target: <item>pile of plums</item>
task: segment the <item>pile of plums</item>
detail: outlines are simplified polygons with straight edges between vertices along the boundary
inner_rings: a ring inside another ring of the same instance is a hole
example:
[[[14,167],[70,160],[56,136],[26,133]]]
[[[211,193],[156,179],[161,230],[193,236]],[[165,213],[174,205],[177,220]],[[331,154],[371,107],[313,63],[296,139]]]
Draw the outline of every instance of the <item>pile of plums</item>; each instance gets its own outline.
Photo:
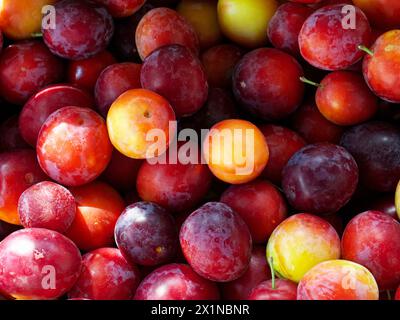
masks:
[[[56,0],[1,0],[0,10],[0,299],[141,300],[358,300],[400,299],[400,156],[400,1],[394,0]]]

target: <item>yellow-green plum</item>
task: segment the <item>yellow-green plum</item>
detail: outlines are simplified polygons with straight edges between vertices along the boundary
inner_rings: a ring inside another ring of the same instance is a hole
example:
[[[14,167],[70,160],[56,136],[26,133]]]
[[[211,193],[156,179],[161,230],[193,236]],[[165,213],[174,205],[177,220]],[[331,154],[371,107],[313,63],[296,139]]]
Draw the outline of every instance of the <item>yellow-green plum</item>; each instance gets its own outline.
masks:
[[[219,0],[217,6],[219,23],[223,33],[233,41],[245,47],[254,48],[261,47],[267,43],[267,33],[269,22],[278,7],[278,4],[276,0]]]
[[[334,228],[328,222],[323,219],[313,215],[305,213],[301,213],[292,216],[283,221],[273,232],[268,242],[267,249],[267,258],[270,263],[277,274],[282,277],[298,283],[307,271],[319,263],[325,261],[340,258],[340,240],[338,235]]]

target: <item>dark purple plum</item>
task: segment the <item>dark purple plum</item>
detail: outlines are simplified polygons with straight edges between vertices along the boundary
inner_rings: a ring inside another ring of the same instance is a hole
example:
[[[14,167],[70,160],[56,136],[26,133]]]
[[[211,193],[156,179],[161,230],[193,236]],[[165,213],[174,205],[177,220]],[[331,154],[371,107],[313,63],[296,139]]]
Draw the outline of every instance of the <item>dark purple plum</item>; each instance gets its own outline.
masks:
[[[383,192],[393,192],[400,178],[400,130],[392,124],[375,121],[362,124],[351,128],[343,134],[340,144],[352,154],[358,164],[360,172],[360,179],[363,186],[371,190]]]
[[[349,152],[342,147],[327,143],[319,143],[306,146],[294,154],[285,167],[283,171],[282,187],[289,202],[296,210],[317,214],[325,214],[337,212],[340,209],[349,201],[356,189],[358,181],[358,170],[356,162]]]
[[[147,266],[152,266],[162,264],[172,260],[176,255],[178,247],[178,234],[173,217],[163,208],[151,202],[137,202],[127,207],[121,215],[118,220],[115,227],[115,239],[118,247],[125,258],[132,263]]]

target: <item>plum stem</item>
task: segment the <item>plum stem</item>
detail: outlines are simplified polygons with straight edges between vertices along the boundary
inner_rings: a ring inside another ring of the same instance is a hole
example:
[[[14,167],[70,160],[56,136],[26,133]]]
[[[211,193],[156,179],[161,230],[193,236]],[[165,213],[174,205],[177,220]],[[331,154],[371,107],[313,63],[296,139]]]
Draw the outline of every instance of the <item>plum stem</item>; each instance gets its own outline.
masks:
[[[271,286],[274,291],[276,289],[275,282],[275,272],[273,266],[273,257],[271,257],[268,259],[268,263],[270,268],[272,278],[271,281]]]
[[[31,37],[36,38],[42,37],[44,35],[40,32],[35,32],[37,33],[33,33],[32,32]]]
[[[300,81],[302,81],[304,83],[312,85],[316,87],[322,87],[322,85],[318,83],[312,81],[304,77],[300,77]]]
[[[359,45],[358,48],[358,49],[363,51],[371,56],[375,55],[374,54],[370,49],[363,45]]]

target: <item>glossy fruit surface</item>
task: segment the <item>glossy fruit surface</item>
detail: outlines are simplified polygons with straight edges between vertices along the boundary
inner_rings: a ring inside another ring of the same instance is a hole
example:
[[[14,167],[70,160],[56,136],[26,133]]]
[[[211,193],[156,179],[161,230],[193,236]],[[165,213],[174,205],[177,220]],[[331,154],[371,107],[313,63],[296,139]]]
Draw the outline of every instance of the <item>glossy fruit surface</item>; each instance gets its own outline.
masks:
[[[340,240],[338,235],[334,228],[326,221],[316,216],[304,213],[305,214],[297,214],[290,217],[281,223],[274,231],[269,239],[267,247],[267,258],[274,269],[280,276],[295,282],[299,282],[307,271],[320,262],[340,258]]]
[[[136,12],[143,6],[146,1],[147,0],[93,0],[96,2],[104,6],[112,16],[116,18],[127,17],[132,15]]]
[[[186,264],[167,264],[155,270],[151,273],[142,281],[137,290],[135,296],[135,300],[219,300],[219,293],[216,284],[199,276]]]
[[[2,200],[0,203],[0,219],[13,224],[19,224],[18,210],[17,209],[19,197],[26,189],[37,183],[48,179],[47,175],[42,171],[37,161],[35,151],[28,149],[21,149],[23,150],[18,150],[0,153],[0,174],[1,180],[0,195]]]
[[[107,116],[107,125],[109,137],[112,143],[117,150],[129,158],[140,159],[151,158],[163,154],[168,147],[177,128],[173,127],[170,133],[170,122],[175,120],[175,114],[171,106],[167,100],[161,96],[151,91],[143,89],[131,89],[122,94],[112,105]],[[150,149],[155,143],[146,135],[150,134],[151,129],[160,130],[164,133],[165,140],[157,150]]]
[[[213,126],[204,141],[203,155],[212,173],[221,180],[233,184],[239,184],[249,182],[253,180],[259,176],[267,164],[269,156],[268,146],[263,135],[255,125],[248,121],[229,119],[220,122]]]
[[[116,61],[112,54],[107,51],[101,51],[101,52],[91,57],[85,59],[73,61],[69,62],[67,71],[68,77],[68,82],[76,86],[89,92],[93,92],[96,82],[99,76],[104,69],[110,65],[116,63]]]
[[[138,202],[129,206],[123,211],[116,224],[115,231],[115,240],[123,256],[131,263],[147,266],[151,266],[163,264],[172,260],[176,256],[178,245],[178,234],[173,217],[163,208],[151,202]]]
[[[247,300],[251,291],[255,288],[258,284],[271,278],[270,270],[266,260],[265,253],[265,247],[260,245],[261,246],[254,246],[253,248],[249,266],[246,272],[239,278],[230,282],[225,283],[220,286],[223,299],[228,300]]]
[[[266,139],[269,150],[269,160],[261,176],[271,180],[274,184],[280,185],[282,177],[282,173],[283,169],[293,154],[305,146],[306,144],[305,140],[295,132],[285,127],[274,125],[263,125],[259,127]]]
[[[367,17],[359,8],[355,7],[355,17],[354,21],[356,28],[349,26],[345,16],[342,12],[343,4],[328,6],[319,9],[309,16],[304,23],[299,35],[299,45],[301,54],[305,60],[315,67],[325,70],[340,70],[349,67],[361,59],[364,53],[357,47],[361,45],[369,46],[371,41],[371,29]],[[342,27],[345,23],[346,28]]]
[[[248,300],[297,300],[297,284],[289,280],[281,279],[276,279],[274,289],[272,285],[272,280],[265,281],[256,286],[251,292],[249,296],[248,295]]]
[[[143,60],[155,50],[167,45],[178,44],[187,47],[193,54],[197,55],[199,51],[199,41],[195,30],[189,22],[175,11],[168,8],[156,8],[149,11],[140,21],[137,27],[135,36],[138,52],[142,60]]]
[[[0,264],[2,267],[2,274],[0,277],[0,291],[16,299],[29,299],[33,300],[42,299],[55,299],[60,297],[70,289],[78,278],[81,267],[81,256],[79,251],[73,242],[58,232],[39,228],[29,228],[14,232],[0,243]]]
[[[364,186],[369,189],[384,192],[394,191],[400,178],[400,132],[397,127],[385,122],[372,121],[348,129],[343,135],[340,144],[349,151],[357,162],[360,172],[360,180]]]
[[[86,184],[96,179],[104,170],[107,166],[110,160],[112,151],[112,146],[109,139],[105,122],[98,114],[88,108],[72,107],[64,107],[53,113],[45,122],[40,131],[37,144],[37,151],[39,163],[44,171],[54,180],[64,185],[71,186],[77,186]],[[63,149],[63,153],[59,152],[61,145]]]
[[[321,114],[330,121],[338,125],[346,126],[355,125],[366,121],[373,117],[378,108],[377,98],[369,89],[361,75],[354,72],[344,71],[337,71],[329,74],[322,80],[316,94],[316,103]]]
[[[298,287],[297,300],[379,300],[379,290],[373,275],[364,267],[358,264],[344,260],[332,260],[323,262],[317,265],[305,274],[304,278],[300,282]]]
[[[276,49],[268,48],[261,48],[250,52],[245,55],[236,66],[233,76],[233,91],[236,98],[246,110],[255,116],[267,120],[278,120],[286,117],[290,114],[295,111],[302,101],[304,89],[304,85],[299,79],[303,74],[302,68],[295,58],[284,52]],[[285,72],[280,71],[284,68]]]
[[[319,111],[314,102],[306,101],[294,114],[292,120],[292,128],[298,133],[309,143],[330,142],[328,143],[338,144],[345,129],[345,128],[334,124],[325,118]]]
[[[180,233],[180,243],[186,259],[193,269],[202,276],[213,281],[224,282],[235,280],[244,274],[250,262],[252,241],[249,230],[242,218],[230,208],[226,205],[218,202],[211,202],[204,205],[195,211],[186,219],[181,228]]]
[[[67,231],[66,236],[72,240],[81,250],[88,251],[104,247],[108,247],[114,245],[114,229],[118,218],[124,209],[125,205],[124,201],[117,191],[105,183],[97,181],[83,186],[70,188],[71,192],[75,198],[77,205],[77,209],[75,218],[71,226]]]
[[[112,17],[105,8],[92,2],[73,0],[62,0],[55,4],[56,17],[55,28],[42,28],[43,38],[45,43],[53,53],[61,57],[73,60],[86,59],[104,50],[110,41],[113,34],[114,28]]]
[[[221,198],[221,202],[225,203],[243,218],[249,228],[254,243],[266,243],[273,230],[287,217],[288,210],[284,199],[276,187],[264,180],[258,180],[246,184],[231,186],[224,192]]]
[[[390,28],[392,29],[398,27],[400,24],[400,3],[395,0],[353,0],[354,5],[360,8],[368,17],[373,24],[378,27],[384,29]]]
[[[141,65],[133,63],[118,63],[110,66],[103,70],[103,71],[97,79],[95,87],[95,99],[97,108],[102,115],[106,117],[109,109],[113,103],[120,95],[129,90],[141,87],[140,80]]]
[[[94,106],[94,102],[91,95],[80,89],[70,85],[51,85],[40,91],[31,97],[24,106],[19,116],[19,127],[22,137],[32,146],[36,146],[37,139],[41,127],[48,117],[54,112],[62,107],[71,106],[93,108]]]
[[[356,262],[368,268],[374,276],[378,284],[380,290],[393,290],[397,288],[400,283],[400,223],[391,217],[376,211],[368,211],[358,215],[348,223],[344,232],[342,240],[342,255],[344,259]]]
[[[367,54],[363,62],[363,72],[365,80],[374,93],[382,99],[391,102],[400,103],[400,94],[397,89],[400,82],[400,77],[398,72],[400,69],[400,54],[397,48],[400,44],[400,30],[393,30],[382,34],[371,48],[372,55]]]
[[[299,34],[305,20],[313,13],[313,9],[304,5],[295,3],[286,3],[279,6],[273,17],[271,19],[268,28],[268,37],[270,41],[275,48],[280,49],[296,56],[300,56],[300,51],[298,41]]]
[[[69,291],[68,296],[71,299],[109,300],[128,300],[132,299],[137,288],[140,282],[140,273],[137,267],[128,263],[117,248],[101,248],[85,254],[82,258],[82,270],[73,288]]]
[[[63,64],[57,57],[53,56],[46,46],[42,43],[35,40],[25,41],[13,44],[7,47],[3,52],[0,58],[0,92],[1,96],[11,103],[19,105],[23,105],[31,96],[44,87],[50,84],[61,81],[63,72]]]
[[[282,186],[288,201],[295,208],[300,211],[309,212],[319,214],[336,212],[341,208],[349,201],[356,189],[358,181],[358,168],[356,162],[349,152],[342,147],[336,145],[324,143],[320,143],[307,146],[295,153],[285,167],[283,173]]]
[[[218,0],[218,13],[219,23],[223,33],[233,41],[243,46],[251,48],[261,47],[267,43],[267,36],[266,32],[268,28],[268,23],[275,12],[277,8],[277,2],[274,0]]]
[[[191,53],[190,50],[180,45],[165,46],[152,52],[144,61],[142,66],[140,79],[142,87],[155,92],[166,98],[171,103],[177,117],[187,116],[192,114],[199,110],[207,100],[208,92],[208,85],[206,75],[198,58]],[[178,86],[181,90],[175,90]]]
[[[0,7],[0,27],[3,33],[9,38],[15,40],[19,40],[32,38],[36,33],[40,32],[43,19],[43,6],[52,5],[58,0],[21,0],[17,1],[11,0],[3,0]]]

